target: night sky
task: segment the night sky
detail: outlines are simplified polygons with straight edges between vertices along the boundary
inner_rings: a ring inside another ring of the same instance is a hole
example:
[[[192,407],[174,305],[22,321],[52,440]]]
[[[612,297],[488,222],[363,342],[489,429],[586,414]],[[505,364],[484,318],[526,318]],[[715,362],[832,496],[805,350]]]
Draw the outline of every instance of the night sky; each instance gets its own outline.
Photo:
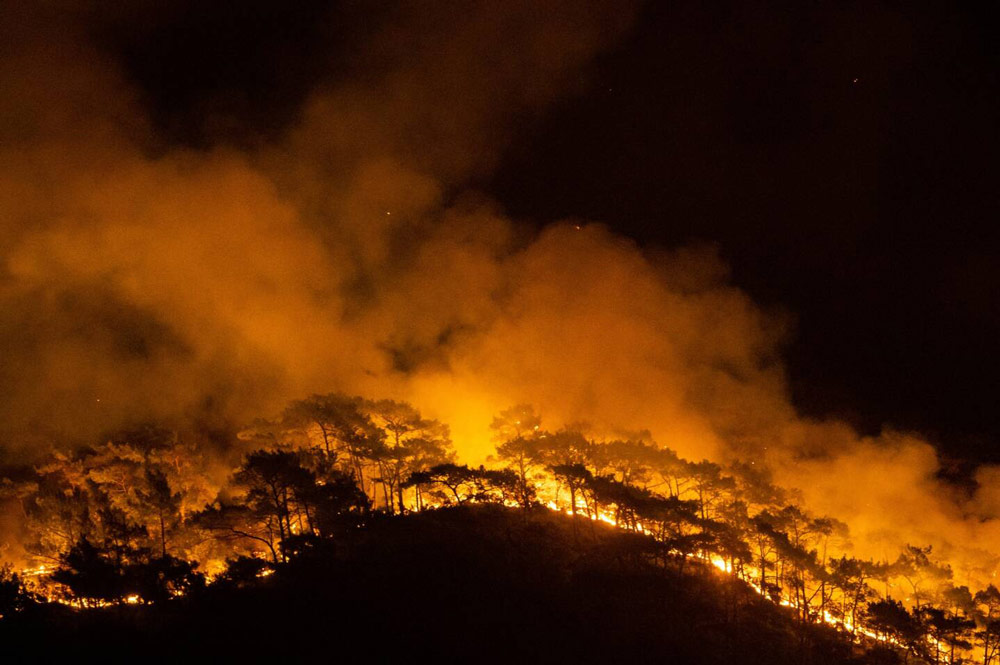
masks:
[[[1000,154],[998,56],[991,46],[995,23],[946,3],[709,3],[687,2],[649,5],[628,42],[595,66],[591,93],[566,102],[517,146],[494,185],[514,214],[540,218],[576,215],[603,220],[645,244],[669,244],[695,239],[718,243],[739,284],[763,302],[788,308],[798,321],[786,355],[796,403],[805,413],[840,415],[873,432],[884,422],[937,435],[946,451],[1000,460],[1000,360],[998,356],[998,193],[995,163]]]
[[[646,4],[623,40],[581,70],[573,92],[543,111],[517,118],[515,131],[496,168],[481,173],[470,184],[498,200],[508,214],[535,225],[567,217],[600,221],[651,250],[693,242],[714,244],[732,270],[732,281],[768,308],[789,314],[794,322],[784,350],[795,404],[806,415],[843,417],[868,433],[877,433],[883,424],[921,430],[951,455],[1000,462],[1000,355],[996,354],[1000,320],[995,302],[1000,281],[995,159],[1000,154],[998,56],[991,43],[996,23],[952,3],[828,2],[800,3],[660,2]],[[233,7],[219,3],[154,3],[102,24],[96,37],[138,87],[165,147],[251,146],[288,128],[309,89],[353,67],[354,48],[378,22],[384,3],[281,2],[254,0]]]

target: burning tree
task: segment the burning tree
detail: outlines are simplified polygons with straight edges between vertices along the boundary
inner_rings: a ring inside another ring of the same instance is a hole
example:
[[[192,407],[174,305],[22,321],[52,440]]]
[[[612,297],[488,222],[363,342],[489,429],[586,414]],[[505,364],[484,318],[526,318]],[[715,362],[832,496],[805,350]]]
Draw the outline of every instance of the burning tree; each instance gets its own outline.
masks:
[[[519,503],[523,506],[529,505],[535,498],[532,490],[531,473],[541,462],[540,448],[543,434],[540,433],[541,419],[530,405],[522,404],[506,409],[493,419],[490,427],[494,432],[495,439],[499,442],[496,448],[498,458],[517,474],[519,485]]]
[[[291,402],[277,420],[259,420],[250,428],[241,432],[240,438],[263,448],[284,448],[301,451],[305,464],[322,479],[335,471],[348,474],[368,496],[373,505],[388,512],[402,512],[407,510],[402,481],[412,473],[453,459],[448,427],[436,420],[424,418],[411,404],[389,400],[371,400],[333,393]],[[420,497],[417,491],[412,499],[419,507]]]
[[[987,588],[976,593],[973,599],[974,605],[973,615],[976,621],[977,629],[975,635],[982,647],[982,659],[983,665],[991,665],[1000,654],[1000,591],[991,584]]]
[[[320,477],[303,463],[303,453],[285,450],[258,450],[247,455],[232,480],[241,493],[224,501],[220,501],[198,514],[197,522],[215,537],[224,540],[264,544],[275,563],[288,559],[282,544],[294,537],[309,535],[330,538],[343,524],[344,514],[352,514],[359,518],[369,509],[369,502],[352,477],[334,469],[326,469],[324,477]]]
[[[453,460],[449,428],[437,420],[423,418],[418,410],[408,403],[389,400],[365,401],[365,409],[372,419],[385,433],[386,444],[375,458],[383,491],[383,504],[389,512],[404,512],[406,508],[404,492],[404,481],[413,473]],[[420,504],[419,485],[415,485],[414,505],[417,509]]]

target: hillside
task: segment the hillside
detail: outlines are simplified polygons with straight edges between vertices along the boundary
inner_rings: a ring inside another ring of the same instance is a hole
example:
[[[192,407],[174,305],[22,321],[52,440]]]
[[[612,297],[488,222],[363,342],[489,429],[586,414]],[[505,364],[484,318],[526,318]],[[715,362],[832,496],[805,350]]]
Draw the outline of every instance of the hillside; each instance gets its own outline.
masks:
[[[666,559],[649,538],[543,509],[528,511],[476,504],[379,519],[334,542],[323,542],[278,567],[274,574],[245,583],[219,582],[189,596],[154,605],[75,610],[56,605],[42,605],[0,621],[0,640],[6,651],[26,661],[49,661],[62,657],[175,662],[210,657],[231,661],[328,662],[516,662],[809,663],[879,662],[871,655],[852,655],[851,643],[827,627],[797,624],[791,613],[764,600],[741,582],[699,562]]]

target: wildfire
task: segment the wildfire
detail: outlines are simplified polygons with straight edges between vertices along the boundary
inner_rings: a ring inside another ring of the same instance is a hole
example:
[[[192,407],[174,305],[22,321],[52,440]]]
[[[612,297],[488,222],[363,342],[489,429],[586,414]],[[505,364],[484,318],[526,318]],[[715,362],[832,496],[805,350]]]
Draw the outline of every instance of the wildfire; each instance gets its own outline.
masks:
[[[520,510],[536,506],[653,539],[659,546],[649,550],[652,564],[682,570],[687,561],[741,583],[752,593],[789,610],[802,623],[824,623],[850,636],[855,643],[874,642],[910,649],[893,625],[870,622],[866,614],[875,592],[869,582],[876,573],[885,584],[884,611],[917,620],[888,596],[892,581],[914,579],[914,597],[920,576],[948,581],[951,570],[930,558],[930,548],[908,547],[895,564],[867,562],[847,557],[845,526],[841,536],[836,521],[808,514],[751,465],[724,468],[706,461],[691,463],[648,441],[595,441],[576,431],[545,431],[529,406],[514,407],[494,419],[498,452],[490,467],[456,464],[445,425],[424,418],[408,404],[331,395],[295,402],[275,421],[260,421],[239,436],[249,449],[221,487],[208,485],[198,450],[165,431],[131,433],[78,457],[63,455],[38,468],[36,480],[18,489],[36,550],[48,557],[19,575],[36,597],[75,609],[144,604],[184,595],[190,587],[223,581],[240,585],[273,576],[287,560],[319,540],[363,527],[373,511],[391,515],[472,503],[490,503]],[[920,644],[937,652],[947,644],[925,630]],[[836,579],[836,563],[862,571],[854,580],[849,569]],[[89,580],[112,580],[109,587],[97,590]],[[84,532],[88,537],[71,539],[64,534]]]

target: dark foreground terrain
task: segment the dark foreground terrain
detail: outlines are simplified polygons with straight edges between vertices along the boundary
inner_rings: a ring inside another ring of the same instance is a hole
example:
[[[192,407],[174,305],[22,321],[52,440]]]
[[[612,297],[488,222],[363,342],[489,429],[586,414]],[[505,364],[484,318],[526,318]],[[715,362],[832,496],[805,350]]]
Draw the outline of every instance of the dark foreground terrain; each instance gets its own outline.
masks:
[[[743,585],[697,563],[655,559],[649,540],[579,519],[574,521],[542,509],[531,513],[479,504],[380,520],[352,536],[300,555],[271,575],[243,583],[214,584],[193,596],[151,606],[129,606],[83,611],[45,604],[0,622],[0,662],[96,662],[303,662],[420,663],[429,661],[475,663],[513,662],[734,663],[750,664],[876,662],[872,656],[853,656],[850,644],[827,628],[800,625],[786,611],[763,600]]]

